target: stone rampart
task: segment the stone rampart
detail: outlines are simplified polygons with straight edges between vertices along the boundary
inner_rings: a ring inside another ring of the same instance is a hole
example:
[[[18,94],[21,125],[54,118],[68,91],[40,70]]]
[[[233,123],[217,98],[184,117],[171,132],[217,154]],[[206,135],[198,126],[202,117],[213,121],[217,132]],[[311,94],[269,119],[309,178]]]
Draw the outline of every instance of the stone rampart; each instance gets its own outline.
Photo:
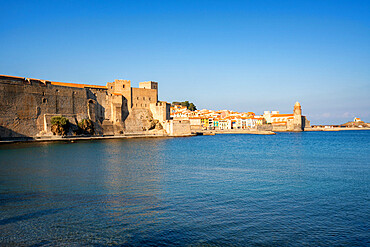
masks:
[[[156,82],[144,82],[140,88],[132,88],[129,80],[117,80],[104,86],[97,86],[85,84],[67,83],[0,75],[0,138],[23,138],[50,135],[50,123],[52,116],[63,116],[68,118],[73,125],[77,126],[82,119],[89,119],[93,122],[96,135],[120,135],[126,133],[146,132],[150,127],[153,118],[162,121],[169,120],[169,107],[167,103],[162,103],[157,101],[158,94]]]
[[[82,119],[87,117],[87,97],[86,90],[81,88],[72,88],[52,85],[49,83],[44,83],[40,81],[21,79],[20,78],[0,77],[0,126],[9,130],[13,133],[1,134],[1,137],[21,137],[25,136],[32,137],[37,135],[44,130],[44,115],[47,114],[76,114],[78,119]]]
[[[190,121],[188,120],[169,120],[164,124],[164,128],[168,134],[169,134],[172,136],[184,136],[191,135]]]

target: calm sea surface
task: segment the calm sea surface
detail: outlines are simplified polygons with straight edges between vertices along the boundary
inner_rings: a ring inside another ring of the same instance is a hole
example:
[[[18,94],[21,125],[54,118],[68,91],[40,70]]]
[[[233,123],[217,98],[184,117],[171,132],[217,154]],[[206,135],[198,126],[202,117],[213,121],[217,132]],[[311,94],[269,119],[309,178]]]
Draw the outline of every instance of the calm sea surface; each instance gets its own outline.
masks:
[[[164,246],[303,246],[370,246],[370,131],[344,131],[333,132],[280,133],[274,136],[246,135],[221,135],[186,138],[114,140],[66,143],[0,145],[0,246]]]

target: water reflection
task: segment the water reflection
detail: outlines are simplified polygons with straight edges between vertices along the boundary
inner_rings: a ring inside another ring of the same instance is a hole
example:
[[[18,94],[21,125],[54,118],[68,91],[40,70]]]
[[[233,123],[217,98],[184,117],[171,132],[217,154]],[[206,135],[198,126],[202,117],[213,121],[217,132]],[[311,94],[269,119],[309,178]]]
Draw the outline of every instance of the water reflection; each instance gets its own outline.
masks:
[[[104,216],[110,219],[113,229],[117,224],[121,225],[123,223],[124,227],[119,230],[121,235],[127,237],[131,236],[129,232],[136,229],[145,228],[158,222],[157,218],[161,216],[158,210],[161,206],[162,189],[163,184],[162,182],[164,174],[160,150],[165,141],[157,140],[150,140],[142,141],[135,140],[130,142],[114,141],[106,142],[101,150],[102,153],[101,158],[102,174],[105,192],[108,196],[104,197]]]
[[[273,136],[229,135],[168,139],[113,140],[77,143],[66,145],[58,144],[36,145],[14,148],[0,148],[0,245],[43,245],[88,246],[125,245],[130,246],[183,245],[297,245],[365,245],[368,238],[367,225],[369,182],[369,140],[360,135],[356,137],[357,132],[346,138],[347,133],[299,133],[292,134],[284,133]]]

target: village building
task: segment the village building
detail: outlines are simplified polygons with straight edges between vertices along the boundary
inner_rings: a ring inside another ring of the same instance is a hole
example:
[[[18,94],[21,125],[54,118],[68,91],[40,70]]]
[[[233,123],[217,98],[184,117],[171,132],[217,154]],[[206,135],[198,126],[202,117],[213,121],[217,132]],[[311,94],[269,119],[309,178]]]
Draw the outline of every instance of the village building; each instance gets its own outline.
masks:
[[[171,108],[171,116],[177,120],[182,120],[189,119],[193,130],[194,129],[213,130],[223,130],[234,129],[238,130],[267,129],[275,131],[302,131],[310,125],[305,116],[302,116],[301,106],[298,101],[294,106],[293,113],[282,114],[278,111],[265,111],[263,115],[257,115],[253,112],[239,112],[224,110],[216,111],[204,109],[201,110],[191,111],[181,106],[175,106]]]

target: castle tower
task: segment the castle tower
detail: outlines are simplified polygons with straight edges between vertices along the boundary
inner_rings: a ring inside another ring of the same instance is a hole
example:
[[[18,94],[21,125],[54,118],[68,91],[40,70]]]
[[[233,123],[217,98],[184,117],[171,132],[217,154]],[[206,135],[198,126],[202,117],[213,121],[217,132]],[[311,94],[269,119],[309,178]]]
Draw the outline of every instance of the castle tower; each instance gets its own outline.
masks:
[[[139,84],[139,88],[150,89],[154,89],[158,90],[158,83],[153,81],[147,81],[145,82],[140,82]]]
[[[296,131],[301,131],[303,130],[302,125],[302,112],[300,103],[297,101],[294,106],[293,115],[294,113],[293,126],[293,130]]]
[[[156,94],[155,99],[156,97],[156,103],[158,100],[158,82],[151,81],[148,81],[144,82],[140,82],[139,84],[139,88],[147,89],[151,89],[155,90]]]

